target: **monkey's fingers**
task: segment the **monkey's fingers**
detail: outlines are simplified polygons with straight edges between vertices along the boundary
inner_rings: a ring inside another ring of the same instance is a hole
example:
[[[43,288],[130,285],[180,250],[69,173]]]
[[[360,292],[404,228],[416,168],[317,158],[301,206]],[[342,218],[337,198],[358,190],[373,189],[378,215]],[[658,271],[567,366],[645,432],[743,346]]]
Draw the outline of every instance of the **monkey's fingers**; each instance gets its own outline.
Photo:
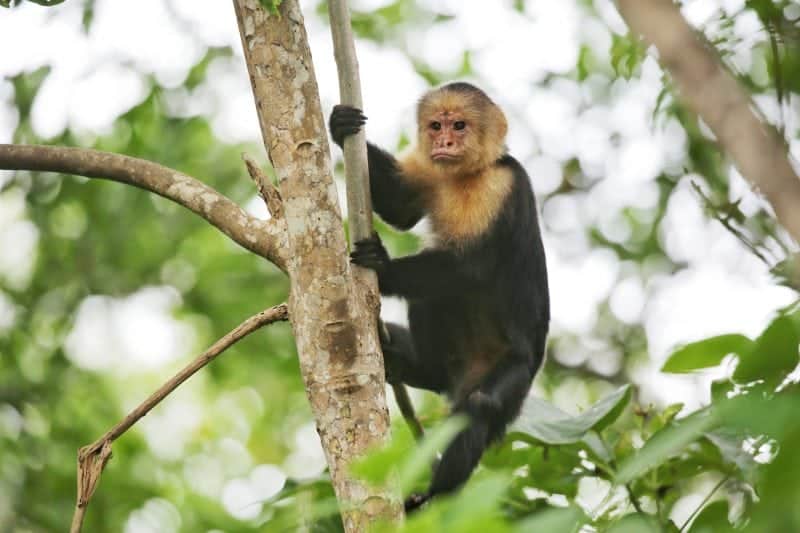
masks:
[[[351,263],[362,267],[371,269],[376,271],[380,271],[386,267],[387,261],[384,256],[370,252],[354,252],[350,254],[350,259]]]
[[[344,132],[352,130],[359,131],[366,121],[357,117],[352,118],[350,117],[332,117],[329,126],[331,132]]]
[[[337,145],[341,146],[345,138],[358,133],[365,122],[365,117],[359,113],[358,115],[348,114],[343,115],[334,111],[331,116],[329,123],[329,128],[332,138]]]
[[[332,115],[341,116],[357,116],[366,119],[361,109],[351,106],[342,104],[338,104],[333,107],[332,111]]]

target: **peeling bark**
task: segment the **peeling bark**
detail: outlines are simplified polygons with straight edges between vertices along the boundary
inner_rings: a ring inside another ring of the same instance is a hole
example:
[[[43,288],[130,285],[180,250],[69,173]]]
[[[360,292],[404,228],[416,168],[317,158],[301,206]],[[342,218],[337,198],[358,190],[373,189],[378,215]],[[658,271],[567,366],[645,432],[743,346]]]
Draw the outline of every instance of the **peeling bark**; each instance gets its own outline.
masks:
[[[396,518],[400,512],[399,500],[386,489],[371,487],[348,475],[347,466],[369,448],[384,441],[389,427],[383,366],[374,318],[378,303],[377,297],[366,298],[363,288],[354,279],[347,258],[347,250],[335,186],[332,178],[329,151],[315,77],[302,16],[296,0],[284,0],[280,6],[280,15],[270,17],[255,0],[233,0],[265,145],[279,180],[290,249],[288,272],[291,280],[290,315],[299,355],[301,370],[342,513],[345,531],[363,531],[377,518]]]

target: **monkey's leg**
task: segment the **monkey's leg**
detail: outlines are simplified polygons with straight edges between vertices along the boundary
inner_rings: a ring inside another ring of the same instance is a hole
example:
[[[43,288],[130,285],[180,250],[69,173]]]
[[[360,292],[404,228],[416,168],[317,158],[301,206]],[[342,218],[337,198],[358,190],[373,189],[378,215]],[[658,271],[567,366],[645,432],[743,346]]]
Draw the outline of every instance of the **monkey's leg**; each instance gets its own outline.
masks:
[[[442,368],[434,364],[435,360],[420,357],[414,345],[412,337],[408,329],[393,323],[386,323],[390,338],[388,343],[382,341],[381,344],[384,356],[384,363],[387,381],[391,384],[405,384],[412,387],[425,389],[437,392],[442,392],[447,388],[446,376]]]
[[[467,415],[469,419],[469,426],[460,432],[445,451],[434,473],[430,487],[426,493],[413,495],[405,501],[406,511],[415,509],[437,494],[453,491],[465,482],[477,465],[483,453],[491,442],[501,437],[506,427],[517,414],[531,385],[532,375],[529,365],[524,359],[509,359],[504,361],[485,378],[479,387],[457,406],[453,412]]]

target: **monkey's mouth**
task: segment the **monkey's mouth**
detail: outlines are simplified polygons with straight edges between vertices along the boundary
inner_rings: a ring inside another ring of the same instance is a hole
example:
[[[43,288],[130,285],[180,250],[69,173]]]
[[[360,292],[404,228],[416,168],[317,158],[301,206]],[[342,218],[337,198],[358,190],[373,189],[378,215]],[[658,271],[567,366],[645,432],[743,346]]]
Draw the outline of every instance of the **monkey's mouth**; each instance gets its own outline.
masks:
[[[455,161],[460,158],[460,154],[451,151],[439,150],[433,150],[431,153],[431,159],[435,161],[445,162],[450,161]]]

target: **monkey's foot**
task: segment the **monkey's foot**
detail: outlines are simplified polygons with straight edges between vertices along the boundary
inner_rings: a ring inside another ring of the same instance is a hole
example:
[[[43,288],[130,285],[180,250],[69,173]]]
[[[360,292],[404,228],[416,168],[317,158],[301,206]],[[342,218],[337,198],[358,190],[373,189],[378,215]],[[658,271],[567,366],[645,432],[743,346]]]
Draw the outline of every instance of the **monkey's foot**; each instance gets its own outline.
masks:
[[[427,494],[414,493],[409,496],[404,503],[405,511],[407,514],[414,511],[424,504],[430,499],[430,495],[426,493]]]

